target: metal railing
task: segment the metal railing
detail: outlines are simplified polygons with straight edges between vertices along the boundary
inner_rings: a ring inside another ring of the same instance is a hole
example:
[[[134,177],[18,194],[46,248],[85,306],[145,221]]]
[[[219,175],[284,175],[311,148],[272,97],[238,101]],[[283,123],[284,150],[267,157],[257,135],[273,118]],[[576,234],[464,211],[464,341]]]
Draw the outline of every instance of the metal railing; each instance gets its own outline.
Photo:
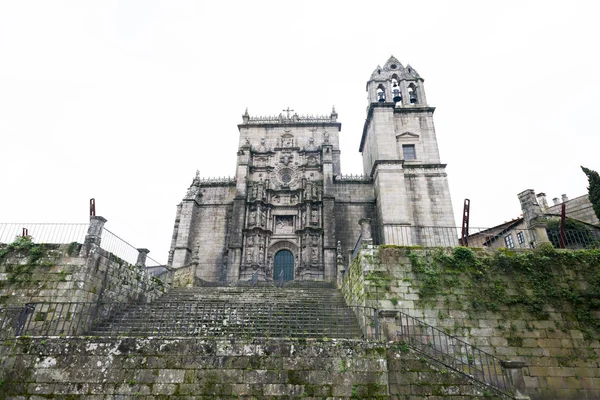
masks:
[[[89,223],[0,223],[0,244],[9,244],[15,241],[19,237],[25,235],[30,236],[35,243],[53,244],[84,243],[89,227]],[[133,265],[137,263],[139,251],[136,248],[118,236],[107,229],[103,228],[100,247]],[[163,264],[146,255],[146,266],[159,266]]]
[[[355,245],[347,263],[347,265],[344,271],[343,278],[341,279],[345,279],[348,272],[352,263],[359,251],[362,243],[362,233],[361,233]]]
[[[151,336],[174,337],[180,336],[227,337],[317,337],[340,338],[378,338],[379,332],[376,310],[365,307],[351,307],[323,304],[302,305],[280,304],[248,304],[197,302],[161,302],[158,307],[151,304],[146,305],[117,303],[28,303],[20,314],[16,335],[54,336],[67,335],[122,336]]]
[[[338,182],[372,182],[372,178],[368,175],[352,174],[345,175],[341,174],[334,176],[334,180]]]
[[[459,339],[402,312],[398,312],[398,316],[396,320],[397,332],[397,339],[404,342],[415,350],[428,356],[457,371],[465,374],[502,392],[511,392],[512,390],[502,368],[500,359]]]
[[[446,247],[467,246],[471,247],[510,248],[520,248],[525,249],[535,247],[535,238],[533,230],[520,228],[498,229],[469,227],[468,232],[468,243],[464,243],[461,239],[461,227],[423,226],[416,226],[388,224],[379,229],[375,227],[374,243],[379,244],[391,244],[403,246]]]
[[[320,279],[301,279],[289,280],[287,281],[278,279],[270,280],[260,280],[259,273],[255,272],[247,279],[248,275],[243,275],[239,281],[232,282],[218,281],[212,281],[200,280],[200,286],[211,287],[238,287],[261,288],[266,287],[289,288],[335,288],[334,282],[327,281]],[[318,274],[318,278],[322,278],[322,274]]]
[[[89,224],[85,223],[0,223],[0,243],[9,244],[13,242],[16,238],[23,235],[25,229],[25,234],[33,238],[36,243],[65,244],[74,242],[83,243],[88,229]]]
[[[115,255],[130,264],[136,265],[139,253],[138,249],[123,239],[107,229],[104,228],[101,236],[100,247],[105,250]],[[146,267],[158,266],[163,265],[149,256],[146,256]]]
[[[104,228],[101,235],[100,247],[105,250],[115,255],[130,264],[134,265],[137,263],[139,252],[136,248],[118,236],[107,229]]]
[[[592,229],[586,230],[582,229],[580,230],[565,230],[563,240],[564,244],[564,248],[571,249],[583,249],[600,248],[600,232]],[[548,230],[548,235],[549,239],[555,248],[561,248],[561,242],[560,231],[556,230]]]

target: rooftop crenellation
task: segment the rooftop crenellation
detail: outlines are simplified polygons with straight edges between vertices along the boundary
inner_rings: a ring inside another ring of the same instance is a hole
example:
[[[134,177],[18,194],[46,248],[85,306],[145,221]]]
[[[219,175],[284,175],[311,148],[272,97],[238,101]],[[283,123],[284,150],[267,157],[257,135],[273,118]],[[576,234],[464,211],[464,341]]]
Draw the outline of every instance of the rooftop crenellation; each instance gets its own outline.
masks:
[[[291,114],[294,110],[288,108],[278,115],[264,116],[249,116],[247,108],[243,116],[243,124],[280,124],[325,123],[336,123],[338,115],[334,107],[329,115],[314,115],[310,114],[304,115],[300,115],[296,113]]]

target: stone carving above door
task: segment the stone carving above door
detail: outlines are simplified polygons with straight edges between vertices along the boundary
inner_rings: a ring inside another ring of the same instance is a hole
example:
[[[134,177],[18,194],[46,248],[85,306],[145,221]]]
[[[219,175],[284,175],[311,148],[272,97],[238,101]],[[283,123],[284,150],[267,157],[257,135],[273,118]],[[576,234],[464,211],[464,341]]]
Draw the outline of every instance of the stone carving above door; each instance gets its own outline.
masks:
[[[293,216],[276,216],[275,225],[275,234],[293,234],[294,232],[293,220]]]

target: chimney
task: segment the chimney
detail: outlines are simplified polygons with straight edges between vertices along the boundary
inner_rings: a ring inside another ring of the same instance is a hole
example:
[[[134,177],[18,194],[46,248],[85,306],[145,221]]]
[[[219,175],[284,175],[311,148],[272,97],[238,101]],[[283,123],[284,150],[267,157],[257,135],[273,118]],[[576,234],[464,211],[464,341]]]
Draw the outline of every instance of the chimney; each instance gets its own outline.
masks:
[[[556,198],[553,198],[553,202],[555,206],[556,205],[560,204],[560,201],[558,197],[554,197]]]
[[[541,207],[544,210],[548,208],[548,202],[547,204],[546,194],[542,192],[541,192],[535,196],[538,198],[538,203]]]
[[[564,203],[568,201],[568,198],[566,194],[562,194],[561,196],[562,198],[562,202]]]

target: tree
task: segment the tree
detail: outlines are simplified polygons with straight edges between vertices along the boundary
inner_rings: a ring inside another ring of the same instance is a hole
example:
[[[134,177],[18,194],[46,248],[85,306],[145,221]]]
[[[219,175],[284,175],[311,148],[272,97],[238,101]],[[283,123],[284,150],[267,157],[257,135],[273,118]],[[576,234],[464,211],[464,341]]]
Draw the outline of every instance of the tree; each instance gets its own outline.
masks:
[[[587,176],[589,185],[588,187],[589,199],[592,204],[595,213],[600,220],[600,175],[596,171],[588,169],[582,166],[582,170]]]

